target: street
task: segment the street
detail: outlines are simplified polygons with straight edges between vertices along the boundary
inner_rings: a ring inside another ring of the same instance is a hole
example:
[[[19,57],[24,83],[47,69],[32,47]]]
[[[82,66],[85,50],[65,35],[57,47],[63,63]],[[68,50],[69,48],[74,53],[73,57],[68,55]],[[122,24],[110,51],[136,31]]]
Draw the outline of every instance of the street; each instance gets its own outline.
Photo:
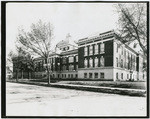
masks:
[[[70,89],[57,88],[51,87],[46,87],[31,85],[15,83],[11,83],[7,82],[6,85],[6,116],[145,116],[146,114],[146,97],[135,97],[119,95],[115,94],[99,93],[86,91],[82,91]]]

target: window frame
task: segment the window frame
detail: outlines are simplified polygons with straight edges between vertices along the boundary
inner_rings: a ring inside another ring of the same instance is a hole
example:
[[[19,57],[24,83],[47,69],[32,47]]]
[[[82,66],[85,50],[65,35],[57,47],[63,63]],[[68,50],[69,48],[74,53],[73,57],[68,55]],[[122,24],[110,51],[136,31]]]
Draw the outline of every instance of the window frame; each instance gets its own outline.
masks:
[[[123,73],[121,73],[121,79],[123,79]]]
[[[105,45],[102,41],[102,43],[100,43],[100,54],[104,53],[105,51]],[[102,46],[103,46],[103,47],[102,48]]]
[[[100,78],[103,79],[105,78],[105,75],[104,72],[100,72]],[[102,76],[104,76],[102,77]],[[103,74],[103,75],[102,75]]]
[[[100,45],[96,44],[95,44],[94,48],[95,48],[94,52],[95,50],[94,54],[99,54],[99,47],[98,46]]]
[[[89,78],[93,78],[93,77],[92,73],[89,73]]]
[[[116,79],[119,79],[118,72],[116,74]]]
[[[89,55],[93,55],[93,45],[90,45],[89,48]]]
[[[71,56],[69,58],[69,63],[70,63],[74,62],[74,58],[75,57]]]
[[[84,78],[87,78],[87,73],[84,73]]]
[[[84,56],[88,56],[88,46],[87,46],[85,47],[84,48]]]
[[[92,68],[93,66],[93,59],[91,57],[89,60],[89,65],[91,66],[88,66]]]
[[[98,73],[94,73],[94,78],[98,79],[96,78],[98,78]]]
[[[86,57],[84,60],[84,68],[87,68],[88,66],[88,59]]]
[[[100,58],[100,67],[104,67],[105,65],[104,57],[102,55]],[[103,61],[103,62],[102,63],[102,61]]]

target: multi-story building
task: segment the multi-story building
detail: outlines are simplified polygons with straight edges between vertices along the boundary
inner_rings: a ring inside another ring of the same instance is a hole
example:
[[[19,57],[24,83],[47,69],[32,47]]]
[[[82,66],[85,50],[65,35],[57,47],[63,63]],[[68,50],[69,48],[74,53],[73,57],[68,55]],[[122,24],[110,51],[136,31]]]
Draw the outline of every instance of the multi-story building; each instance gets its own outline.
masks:
[[[116,80],[145,80],[146,78],[146,74],[143,70],[143,63],[144,61],[142,56],[120,40],[118,39],[117,38],[114,31],[110,31],[102,33],[101,33],[96,36],[84,38],[78,40],[78,43],[75,43],[68,39],[64,40],[63,40],[56,45],[55,51],[49,58],[49,59],[48,63],[51,64],[51,72],[52,70],[51,76],[52,78],[65,79],[84,79],[111,80],[115,81]],[[35,78],[41,77],[46,74],[44,67],[45,61],[41,58],[37,58],[35,59],[36,69],[34,74]]]

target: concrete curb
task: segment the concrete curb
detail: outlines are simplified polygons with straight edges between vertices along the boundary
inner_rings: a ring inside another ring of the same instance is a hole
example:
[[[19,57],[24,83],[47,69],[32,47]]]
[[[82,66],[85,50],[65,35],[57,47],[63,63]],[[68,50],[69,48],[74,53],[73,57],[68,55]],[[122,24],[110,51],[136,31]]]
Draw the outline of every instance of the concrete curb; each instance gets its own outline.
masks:
[[[19,83],[26,84],[35,85],[42,86],[51,87],[64,88],[71,89],[82,90],[87,91],[100,92],[105,93],[118,94],[122,95],[137,96],[146,97],[146,90],[132,89],[119,88],[107,87],[90,86],[82,85],[77,85],[67,84],[63,84],[51,83],[49,86],[47,83],[43,83],[39,82],[41,83],[35,82],[12,82],[15,83]],[[10,82],[9,80],[8,82]]]

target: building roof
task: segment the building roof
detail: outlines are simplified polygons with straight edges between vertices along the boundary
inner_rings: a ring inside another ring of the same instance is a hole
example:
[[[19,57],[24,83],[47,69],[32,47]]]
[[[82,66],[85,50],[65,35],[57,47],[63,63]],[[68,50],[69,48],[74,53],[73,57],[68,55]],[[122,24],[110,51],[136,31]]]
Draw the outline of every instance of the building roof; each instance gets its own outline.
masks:
[[[71,50],[64,52],[63,52],[59,55],[67,55],[74,54],[78,53],[78,49],[73,49],[75,50]]]
[[[114,35],[114,31],[112,30],[109,31],[101,33],[97,34],[99,35],[91,36],[84,38],[78,40],[78,45],[83,44],[85,43],[86,45],[86,43],[95,41],[100,40],[98,41],[111,37],[115,36]]]

